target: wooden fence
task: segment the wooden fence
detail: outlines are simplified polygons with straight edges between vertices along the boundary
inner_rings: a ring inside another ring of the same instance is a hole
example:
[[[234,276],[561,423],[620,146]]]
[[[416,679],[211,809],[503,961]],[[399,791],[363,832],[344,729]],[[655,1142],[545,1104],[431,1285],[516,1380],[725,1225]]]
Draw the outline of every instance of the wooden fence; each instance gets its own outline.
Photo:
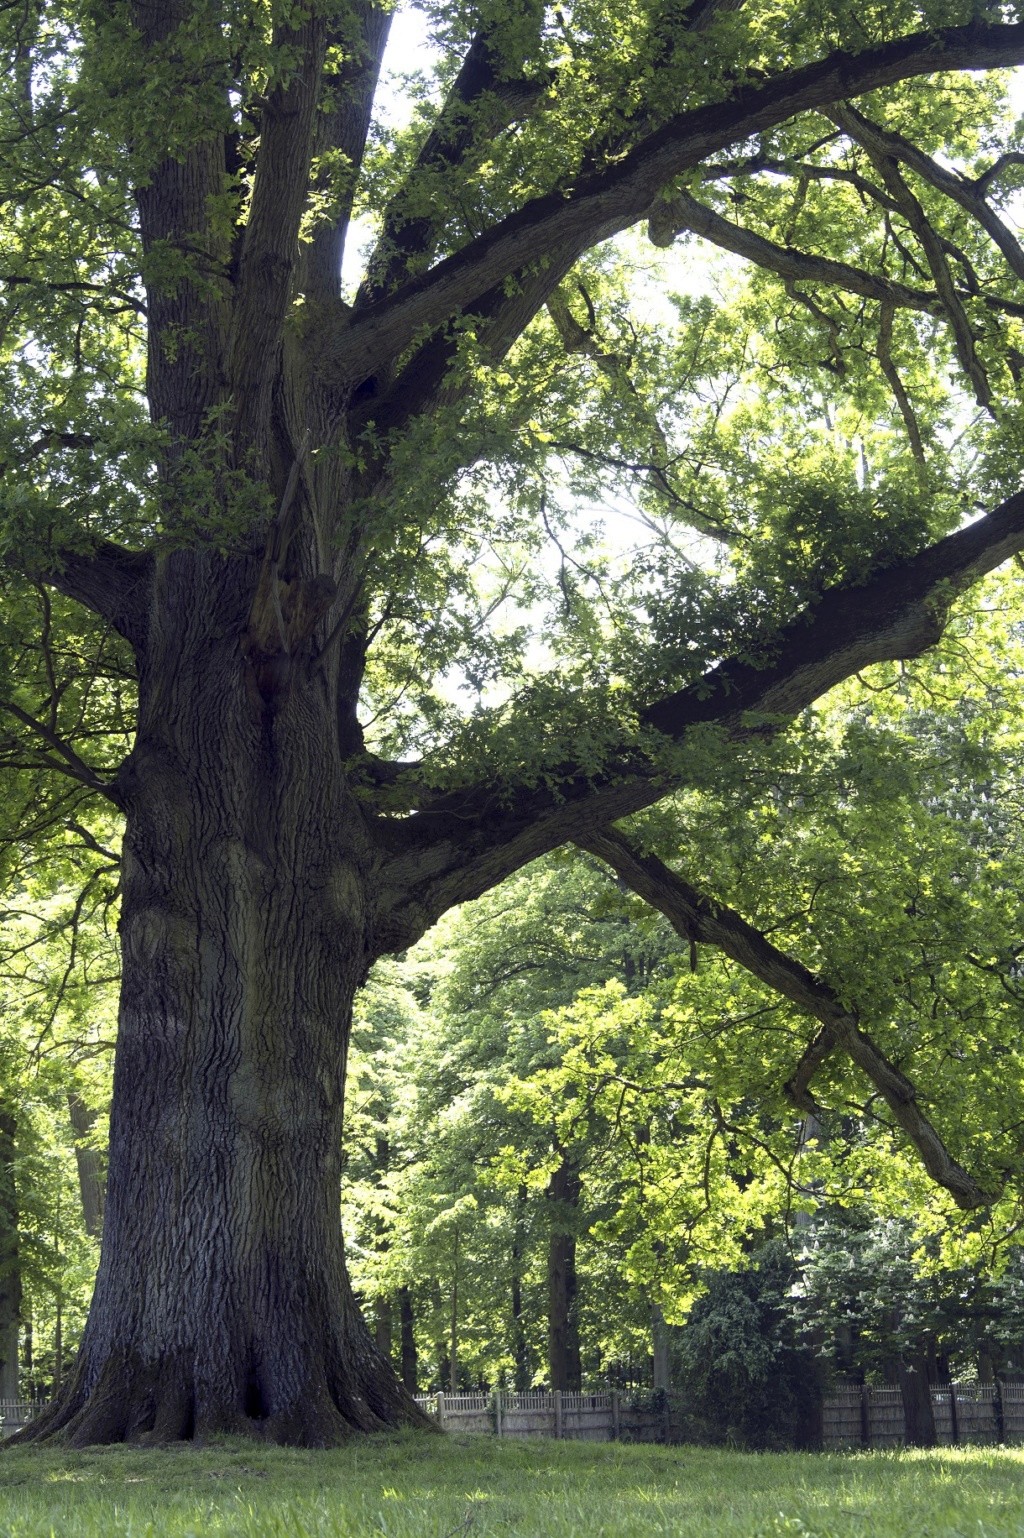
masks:
[[[512,1437],[543,1436],[569,1440],[659,1442],[677,1441],[679,1428],[666,1398],[660,1406],[614,1392],[582,1393],[532,1391],[520,1393],[497,1391],[416,1396],[418,1404],[446,1430]],[[1024,1382],[933,1386],[931,1393],[939,1444],[1000,1442],[1010,1445],[1024,1445]],[[901,1445],[906,1437],[900,1389],[890,1386],[838,1385],[823,1402],[823,1442],[825,1449],[884,1448]],[[0,1400],[0,1438],[14,1433],[45,1406],[45,1402]]]
[[[417,1396],[417,1401],[445,1430],[512,1436],[541,1436],[575,1440],[664,1442],[678,1440],[679,1423],[666,1400],[662,1409],[609,1392],[591,1394],[534,1392],[484,1392]],[[941,1445],[987,1443],[1024,1444],[1024,1387],[1024,1383],[940,1385],[931,1390],[937,1437]],[[905,1423],[901,1392],[897,1386],[839,1385],[823,1400],[823,1444],[826,1449],[892,1448],[905,1443]]]
[[[447,1431],[494,1433],[500,1436],[543,1436],[561,1439],[600,1441],[666,1441],[671,1439],[668,1407],[661,1408],[624,1398],[616,1392],[584,1393],[532,1391],[518,1392],[495,1391],[474,1393],[419,1395],[416,1401]]]
[[[1024,1382],[933,1385],[931,1394],[937,1439],[941,1445],[987,1443],[1024,1444]],[[905,1442],[905,1425],[902,1399],[899,1387],[846,1385],[834,1388],[823,1403],[823,1441],[826,1448],[893,1447]]]
[[[46,1401],[32,1401],[0,1399],[0,1438],[10,1435],[21,1428],[45,1407]]]

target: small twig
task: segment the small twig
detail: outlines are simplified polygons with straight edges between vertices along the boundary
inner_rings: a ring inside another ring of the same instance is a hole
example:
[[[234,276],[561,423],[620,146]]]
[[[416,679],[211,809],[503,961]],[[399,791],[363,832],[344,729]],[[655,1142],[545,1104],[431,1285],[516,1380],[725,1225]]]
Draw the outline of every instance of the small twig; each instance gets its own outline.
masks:
[[[459,1538],[459,1535],[468,1534],[474,1523],[475,1519],[475,1515],[472,1509],[467,1509],[465,1515],[460,1523],[443,1535],[443,1538]]]

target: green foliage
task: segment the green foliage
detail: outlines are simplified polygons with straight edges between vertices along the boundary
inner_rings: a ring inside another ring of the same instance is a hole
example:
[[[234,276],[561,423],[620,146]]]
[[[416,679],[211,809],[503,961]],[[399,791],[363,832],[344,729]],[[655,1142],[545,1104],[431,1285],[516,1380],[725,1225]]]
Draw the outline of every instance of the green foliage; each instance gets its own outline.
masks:
[[[14,1183],[17,1207],[17,1268],[22,1288],[21,1320],[31,1340],[31,1363],[27,1346],[22,1361],[22,1391],[27,1395],[48,1396],[72,1360],[84,1324],[98,1257],[98,1242],[85,1228],[75,1148],[87,1148],[104,1163],[119,963],[115,939],[118,832],[113,818],[92,818],[90,827],[76,823],[74,832],[51,834],[49,844],[7,846],[5,900],[0,915],[0,1108],[14,1120]],[[90,1135],[77,1134],[72,1124],[71,1099],[94,1124]]]
[[[438,57],[409,82],[410,119],[373,122],[364,165],[325,141],[361,61],[363,14],[347,2],[187,4],[145,45],[133,7],[52,1],[0,9],[0,380],[0,772],[1,1100],[16,1103],[26,1296],[51,1342],[58,1289],[72,1336],[93,1251],[73,1212],[67,1092],[102,1112],[113,1005],[118,826],[103,800],[133,741],[136,661],[121,636],[49,587],[107,538],[159,556],[200,547],[212,573],[242,573],[222,621],[241,635],[294,426],[317,421],[302,488],[320,563],[343,575],[352,650],[367,652],[359,706],[373,752],[419,756],[418,791],[485,787],[495,822],[525,793],[614,782],[641,762],[667,795],[629,831],[821,979],[913,1084],[954,1157],[1002,1197],[984,1217],[958,1218],[926,1182],[873,1090],[833,1052],[815,1079],[823,1136],[811,1141],[782,1091],[816,1027],[783,995],[663,925],[581,860],[521,874],[369,985],[354,1032],[345,1225],[362,1296],[383,1305],[412,1294],[424,1380],[543,1378],[544,1247],[562,1224],[576,1241],[587,1374],[645,1377],[652,1310],[679,1325],[692,1307],[688,1371],[716,1428],[766,1446],[772,1435],[750,1385],[782,1381],[781,1271],[741,1269],[752,1248],[799,1210],[867,1214],[863,1264],[878,1266],[894,1213],[916,1212],[888,1259],[908,1287],[989,1286],[1020,1226],[1022,1044],[1021,608],[1016,574],[977,589],[929,660],[875,668],[793,723],[751,719],[730,736],[712,727],[670,747],[640,730],[644,706],[732,657],[765,671],[777,660],[779,630],[836,584],[862,584],[1019,489],[1024,300],[1014,252],[928,174],[924,156],[1013,222],[1022,139],[998,74],[906,81],[857,98],[879,132],[911,135],[918,152],[901,170],[825,111],[804,111],[649,188],[650,243],[631,232],[561,263],[561,250],[524,250],[494,284],[383,359],[358,410],[338,382],[351,307],[313,301],[316,242],[350,207],[389,240],[366,277],[386,290],[412,283],[531,201],[614,176],[678,115],[757,89],[767,76],[988,14],[966,0],[725,4],[700,13],[674,0],[424,6]],[[319,115],[304,207],[268,270],[294,267],[267,449],[241,438],[243,384],[229,385],[235,295],[281,92],[300,77],[302,28],[313,13],[333,24]],[[169,167],[186,182],[210,145],[220,158],[184,228],[143,217]],[[480,94],[437,115],[481,26],[493,75]],[[193,426],[174,435],[155,378],[180,367]],[[582,1185],[571,1213],[544,1195],[568,1163]],[[696,198],[727,258],[675,215]],[[408,785],[378,794],[364,778],[367,817],[399,807]],[[429,231],[393,282],[388,263],[418,223]],[[563,276],[540,304],[527,299],[547,262]],[[521,301],[525,321],[495,338],[493,316]],[[417,405],[431,354],[445,366]]]
[[[809,1345],[801,1340],[790,1297],[798,1272],[787,1246],[777,1241],[762,1246],[741,1269],[712,1276],[677,1337],[678,1382],[690,1431],[699,1440],[736,1444],[753,1449],[776,1449],[813,1443],[815,1410],[821,1391],[820,1376]]]
[[[543,1316],[544,1189],[567,1149],[579,1165],[583,1187],[576,1231],[584,1357],[592,1382],[609,1372],[646,1377],[652,1304],[694,1344],[685,1369],[706,1435],[743,1437],[752,1444],[808,1434],[799,1421],[814,1383],[794,1333],[810,1320],[831,1343],[840,1325],[838,1272],[867,1246],[858,1273],[875,1279],[844,1307],[866,1343],[856,1362],[874,1370],[894,1347],[883,1296],[906,1295],[902,1337],[971,1369],[981,1350],[1014,1362],[1017,1183],[987,1215],[958,1216],[923,1174],[870,1093],[838,1059],[824,1065],[815,1083],[823,1129],[808,1142],[781,1092],[814,1028],[787,1000],[704,946],[692,971],[688,946],[600,876],[561,857],[537,867],[449,921],[406,962],[406,986],[419,1001],[396,1034],[369,998],[368,1021],[379,1017],[390,1088],[377,1122],[403,1151],[384,1179],[372,1172],[353,1202],[353,1232],[375,1220],[392,1236],[382,1254],[360,1249],[362,1285],[391,1295],[398,1284],[418,1292],[425,1361],[446,1354],[454,1231],[460,1232],[460,1330],[469,1377],[510,1382],[510,1279],[515,1245],[525,1301]],[[1019,859],[1019,657],[997,623],[1008,589],[995,583],[927,665],[878,671],[873,693],[843,695],[788,737],[691,766],[696,789],[643,817],[640,831],[655,851],[685,851],[684,871],[829,981],[913,1078],[955,1156],[993,1181],[1017,1167],[1021,1072],[1015,900]],[[823,1225],[800,1287],[808,1300],[794,1310],[788,1260],[750,1269],[750,1251],[802,1210]],[[530,1321],[533,1373],[543,1379],[542,1317]],[[900,1233],[900,1257],[884,1265],[873,1234]],[[927,1323],[918,1295],[943,1321]],[[442,1281],[428,1298],[424,1277]]]
[[[830,1215],[815,1224],[801,1258],[795,1313],[803,1328],[816,1333],[836,1370],[875,1376],[890,1372],[897,1360],[927,1360],[934,1372],[943,1371],[958,1380],[975,1375],[980,1356],[1000,1375],[1014,1378],[1022,1369],[1021,1341],[1024,1337],[1024,1289],[1019,1248],[1012,1251],[999,1271],[986,1273],[973,1266],[941,1263],[937,1245],[916,1243],[912,1225],[904,1219],[866,1221],[863,1214]]]

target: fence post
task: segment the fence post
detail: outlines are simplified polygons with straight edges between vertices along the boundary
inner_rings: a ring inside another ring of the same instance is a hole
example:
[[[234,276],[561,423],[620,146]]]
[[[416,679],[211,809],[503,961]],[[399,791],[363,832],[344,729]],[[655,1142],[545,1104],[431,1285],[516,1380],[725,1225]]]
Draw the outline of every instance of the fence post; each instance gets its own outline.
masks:
[[[994,1381],[994,1409],[997,1441],[1001,1444],[1005,1444],[1006,1438],[1006,1433],[1002,1389],[1002,1380],[997,1376]]]
[[[553,1395],[554,1407],[555,1429],[555,1439],[563,1439],[563,1424],[562,1391],[556,1389]]]
[[[870,1390],[868,1384],[864,1383],[861,1389],[861,1440],[864,1447],[871,1447],[870,1426]]]
[[[445,1396],[443,1391],[437,1393],[436,1400],[436,1410],[437,1420],[440,1428],[443,1429],[444,1425],[444,1410]]]
[[[503,1434],[502,1425],[502,1394],[500,1390],[495,1390],[494,1397],[494,1414],[496,1435],[500,1438]]]
[[[612,1426],[612,1440],[616,1441],[620,1439],[620,1398],[618,1389],[612,1389],[611,1394]]]

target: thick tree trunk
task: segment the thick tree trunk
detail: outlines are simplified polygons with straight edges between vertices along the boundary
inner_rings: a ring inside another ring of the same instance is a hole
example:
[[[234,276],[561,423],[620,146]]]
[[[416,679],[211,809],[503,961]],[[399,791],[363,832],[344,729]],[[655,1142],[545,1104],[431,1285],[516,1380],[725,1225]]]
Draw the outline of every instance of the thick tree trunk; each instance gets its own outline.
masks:
[[[20,1265],[19,1214],[15,1176],[15,1140],[17,1127],[16,1118],[7,1108],[0,1111],[0,1399],[19,1399],[18,1339],[22,1297]]]
[[[581,1187],[579,1173],[570,1156],[566,1154],[550,1180],[547,1193],[551,1206],[551,1228],[548,1259],[548,1352],[551,1390],[578,1391],[581,1386],[581,1366],[577,1314],[577,1286],[575,1222]]]
[[[123,978],[110,1133],[109,1181],[99,1275],[76,1369],[54,1408],[27,1430],[28,1437],[60,1431],[74,1444],[141,1438],[164,1440],[232,1430],[305,1445],[334,1444],[349,1432],[424,1421],[372,1339],[350,1290],[343,1256],[339,1200],[343,1089],[352,1000],[370,961],[370,846],[358,806],[347,791],[328,681],[309,659],[283,657],[249,665],[238,643],[247,618],[239,606],[254,584],[222,580],[223,564],[184,552],[167,558],[159,574],[149,646],[140,666],[140,731],[120,780],[125,812],[122,917]]]

